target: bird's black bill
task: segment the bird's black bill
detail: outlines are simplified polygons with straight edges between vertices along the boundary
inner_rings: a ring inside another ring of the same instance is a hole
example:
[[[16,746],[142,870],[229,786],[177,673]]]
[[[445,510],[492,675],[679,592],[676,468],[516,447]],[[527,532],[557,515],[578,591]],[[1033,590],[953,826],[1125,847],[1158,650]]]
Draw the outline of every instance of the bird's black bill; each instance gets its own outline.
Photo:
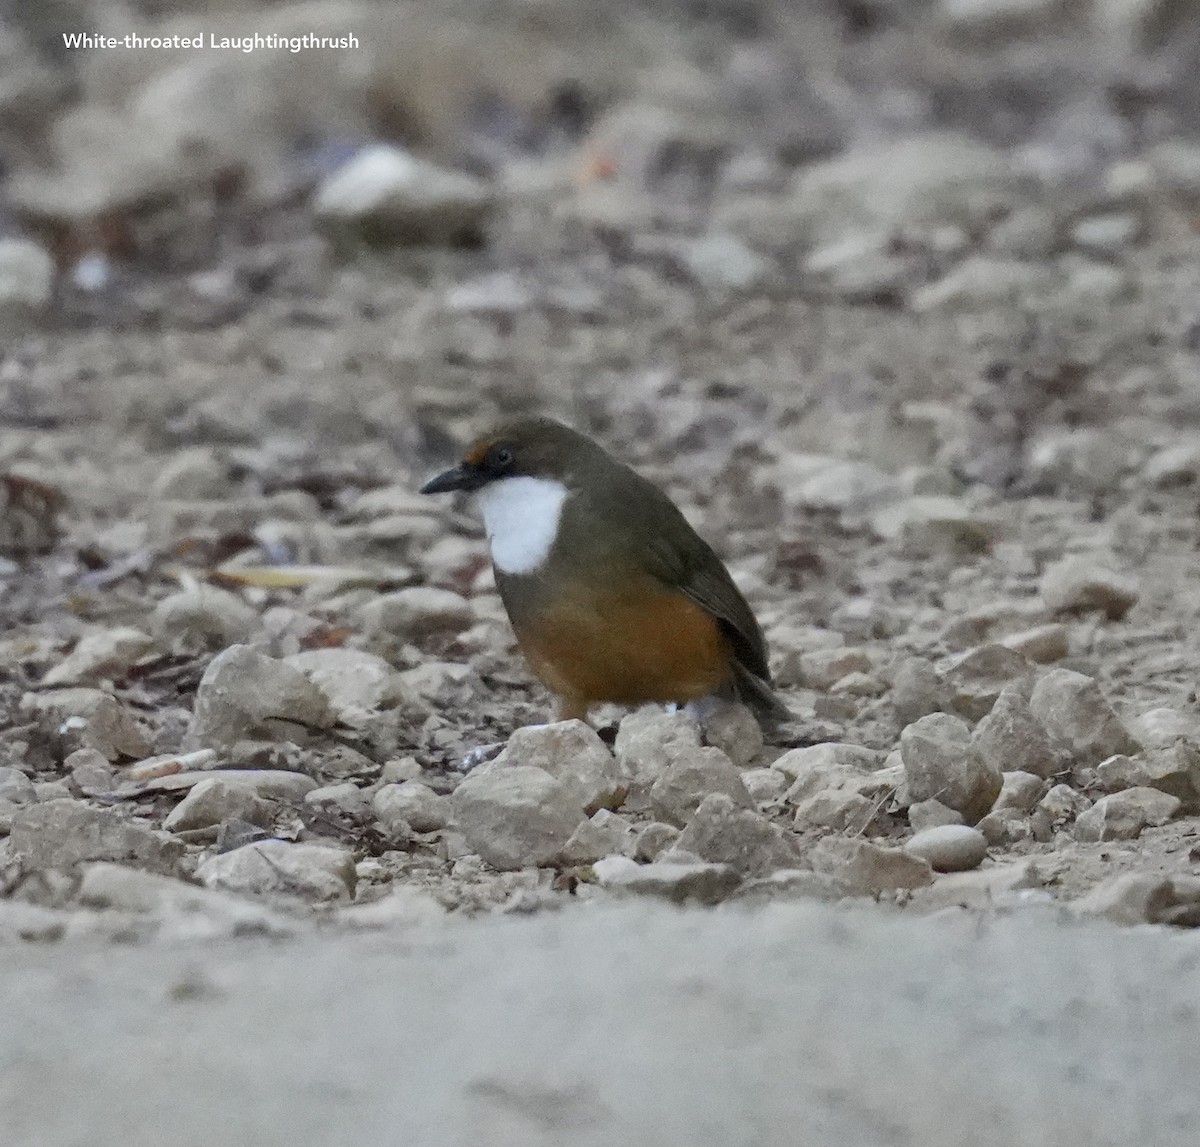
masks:
[[[440,474],[426,482],[420,489],[420,494],[433,494],[457,491],[469,491],[478,489],[488,481],[488,475],[478,467],[464,463]]]

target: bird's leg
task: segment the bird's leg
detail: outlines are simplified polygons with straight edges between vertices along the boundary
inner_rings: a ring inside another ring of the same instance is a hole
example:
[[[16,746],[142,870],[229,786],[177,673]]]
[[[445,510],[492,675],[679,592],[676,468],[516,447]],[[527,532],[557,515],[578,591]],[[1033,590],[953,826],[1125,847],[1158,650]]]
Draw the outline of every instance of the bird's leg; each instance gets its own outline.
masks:
[[[710,718],[723,701],[716,694],[689,700],[683,707],[683,712],[702,725]]]
[[[559,695],[557,700],[555,717],[555,721],[564,721],[576,719],[586,722],[589,705],[585,699],[575,696]]]

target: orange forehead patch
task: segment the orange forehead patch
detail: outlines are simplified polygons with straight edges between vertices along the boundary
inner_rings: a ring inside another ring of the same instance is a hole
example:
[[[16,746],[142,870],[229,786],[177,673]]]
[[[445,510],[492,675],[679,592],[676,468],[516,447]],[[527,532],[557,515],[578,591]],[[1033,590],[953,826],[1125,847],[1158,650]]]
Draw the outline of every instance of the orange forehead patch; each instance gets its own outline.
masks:
[[[482,463],[492,442],[488,439],[479,439],[468,450],[464,456],[464,462],[470,465],[478,465]]]

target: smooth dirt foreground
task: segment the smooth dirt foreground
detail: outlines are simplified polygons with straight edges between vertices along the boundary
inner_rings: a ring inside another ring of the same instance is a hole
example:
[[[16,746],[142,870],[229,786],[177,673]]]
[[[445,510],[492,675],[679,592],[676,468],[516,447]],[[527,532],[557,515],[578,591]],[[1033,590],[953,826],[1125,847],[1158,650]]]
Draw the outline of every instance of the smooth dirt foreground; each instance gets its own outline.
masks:
[[[9,948],[0,985],[0,1100],[6,1144],[34,1147],[252,1144],[256,1147],[370,1145],[737,1147],[741,1145],[1089,1147],[1194,1144],[1200,1109],[1200,1042],[1196,1038],[1200,940],[1196,934],[1071,921],[1052,909],[986,917],[947,914],[923,920],[804,904],[703,912],[612,906],[441,925],[394,934],[312,936],[285,944],[244,940],[211,947],[78,945]]]

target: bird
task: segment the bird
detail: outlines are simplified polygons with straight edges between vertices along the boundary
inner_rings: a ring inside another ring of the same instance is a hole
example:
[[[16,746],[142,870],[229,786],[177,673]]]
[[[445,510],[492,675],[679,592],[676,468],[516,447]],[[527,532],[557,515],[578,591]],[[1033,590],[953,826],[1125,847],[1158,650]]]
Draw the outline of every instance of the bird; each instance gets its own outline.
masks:
[[[424,483],[421,494],[470,491],[483,520],[497,587],[520,648],[535,675],[558,699],[557,720],[585,719],[596,703],[690,705],[718,695],[743,701],[768,723],[792,717],[773,691],[765,637],[755,615],[720,558],[664,492],[584,434],[545,416],[508,421],[472,443],[458,464]]]

